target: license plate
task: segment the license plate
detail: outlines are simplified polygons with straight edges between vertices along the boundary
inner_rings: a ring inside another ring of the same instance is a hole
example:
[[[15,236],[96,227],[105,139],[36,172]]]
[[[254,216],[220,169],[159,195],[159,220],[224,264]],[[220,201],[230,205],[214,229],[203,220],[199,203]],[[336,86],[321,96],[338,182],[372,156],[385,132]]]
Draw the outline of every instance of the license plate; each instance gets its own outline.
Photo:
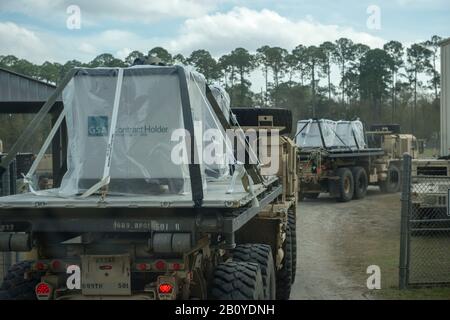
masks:
[[[130,255],[85,255],[81,257],[82,266],[81,273],[82,271],[81,286],[83,295],[131,295],[130,266]]]

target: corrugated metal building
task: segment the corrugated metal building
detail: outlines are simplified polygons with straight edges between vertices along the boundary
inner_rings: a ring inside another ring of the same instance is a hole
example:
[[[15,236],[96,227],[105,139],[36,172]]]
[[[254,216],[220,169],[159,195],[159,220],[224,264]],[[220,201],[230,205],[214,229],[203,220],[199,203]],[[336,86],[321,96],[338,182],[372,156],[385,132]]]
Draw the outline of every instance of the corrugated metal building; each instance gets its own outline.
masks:
[[[3,68],[0,68],[0,113],[36,113],[39,109],[55,89],[55,86]]]
[[[0,68],[0,113],[6,114],[23,113],[37,113],[42,106],[55,89],[55,86],[3,68]],[[0,254],[0,283],[5,271],[8,268],[10,264],[15,262],[17,258],[15,254]],[[51,111],[54,116],[58,115],[62,106],[62,102],[58,101],[54,106]]]
[[[450,91],[450,38],[449,38],[441,42],[441,156],[446,156],[450,155]]]
[[[449,38],[441,42],[441,152],[441,156],[446,156],[450,155],[450,128],[448,127],[450,124],[450,38]]]

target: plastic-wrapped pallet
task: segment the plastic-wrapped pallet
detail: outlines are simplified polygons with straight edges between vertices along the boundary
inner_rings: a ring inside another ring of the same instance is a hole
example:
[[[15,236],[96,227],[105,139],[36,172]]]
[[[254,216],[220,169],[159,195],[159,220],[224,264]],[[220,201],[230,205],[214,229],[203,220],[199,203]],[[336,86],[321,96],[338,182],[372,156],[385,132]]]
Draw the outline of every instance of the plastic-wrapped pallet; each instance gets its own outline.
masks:
[[[328,147],[332,146],[335,140],[335,134],[336,122],[331,120],[324,119],[316,120],[308,119],[310,120],[302,120],[298,122],[297,127],[297,133],[296,144],[301,148],[307,148]],[[320,131],[322,131],[324,141],[322,140]],[[325,143],[325,147],[323,144],[323,141]],[[320,122],[320,128],[318,127]]]
[[[363,149],[367,147],[364,135],[364,130],[362,122],[358,120],[354,121],[334,121],[325,119],[315,120],[310,119],[299,121],[297,127],[297,135],[296,142],[299,147],[304,148],[312,148],[323,147],[331,149],[336,148],[340,148]],[[321,135],[320,131],[322,131],[323,141]]]
[[[364,135],[364,130],[362,122],[358,120],[354,121],[341,121],[336,121],[336,130],[335,139],[332,145],[333,147],[338,148],[364,149],[366,146]]]
[[[119,90],[120,101],[110,166],[110,182],[108,186],[108,193],[144,194],[155,193],[190,193],[191,187],[188,163],[173,163],[172,153],[185,139],[173,139],[173,133],[178,129],[184,130],[183,110],[180,79],[176,68],[169,68],[150,66],[140,66],[125,69],[122,84],[118,90],[118,68],[81,69],[63,92],[63,99],[66,115],[69,142],[68,149],[68,170],[63,179],[58,194],[64,196],[73,196],[82,193],[96,185],[102,178],[104,169],[110,130],[112,124],[113,106]],[[198,73],[185,69],[189,102],[191,108],[197,147],[202,175],[203,186],[206,191],[206,182],[205,165],[201,156],[206,143],[202,140],[205,129],[214,128],[223,132],[206,98],[206,83],[204,78]],[[225,176],[229,172],[221,172]]]

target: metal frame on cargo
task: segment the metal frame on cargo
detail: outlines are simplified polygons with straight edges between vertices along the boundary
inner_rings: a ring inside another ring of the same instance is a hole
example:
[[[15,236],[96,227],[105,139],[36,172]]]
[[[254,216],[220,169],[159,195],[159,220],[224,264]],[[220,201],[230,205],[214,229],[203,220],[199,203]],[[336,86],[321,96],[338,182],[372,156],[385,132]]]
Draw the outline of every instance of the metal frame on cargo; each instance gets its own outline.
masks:
[[[295,276],[296,257],[291,241],[295,241],[297,190],[296,168],[298,151],[293,141],[280,135],[276,141],[266,141],[268,147],[275,145],[280,165],[276,173],[265,171],[264,165],[235,162],[233,175],[221,180],[207,181],[208,189],[203,189],[203,175],[201,166],[188,161],[191,193],[176,194],[127,194],[101,187],[83,197],[81,189],[68,195],[52,191],[34,191],[30,185],[31,193],[14,195],[0,198],[0,252],[26,252],[28,262],[18,264],[13,274],[7,276],[9,282],[26,277],[14,291],[0,289],[0,298],[20,299],[22,294],[42,300],[55,299],[103,298],[182,299],[196,298],[235,299],[288,299]],[[118,84],[123,75],[165,74],[178,76],[179,80],[175,94],[180,95],[182,116],[185,128],[191,135],[190,143],[195,144],[194,121],[190,103],[197,103],[189,97],[187,72],[180,66],[153,66],[151,67],[96,69],[76,69],[70,72],[36,116],[1,163],[0,168],[6,168],[32,135],[73,77],[84,74],[109,75],[118,73]],[[216,126],[220,128],[241,130],[238,121],[231,127],[208,85],[201,90],[206,105],[212,113]],[[72,291],[64,284],[68,276],[65,266],[81,265],[82,287]],[[63,119],[67,110],[63,110],[45,143],[43,149],[50,145],[51,140],[58,139],[63,144],[67,142]],[[220,275],[225,273],[241,284],[234,289],[221,282]],[[246,159],[250,159],[251,147],[246,140],[237,135],[237,143],[244,147]],[[54,151],[60,154],[59,160],[67,159],[67,149],[64,145]],[[112,122],[118,109],[118,85],[116,88]],[[190,159],[196,159],[197,145],[191,145]],[[107,143],[113,144],[113,126],[111,126]],[[242,251],[252,252],[252,257],[242,260]],[[121,271],[113,276],[106,274],[112,269]],[[160,285],[172,288],[170,292],[160,290]],[[52,137],[60,124],[60,133]],[[32,176],[34,164],[26,177]],[[54,169],[62,171],[59,162]],[[254,129],[264,131],[258,124]],[[237,179],[242,179],[242,184],[235,183]],[[46,288],[43,295],[39,286]],[[9,288],[8,283],[2,287]]]
[[[91,208],[106,209],[130,208],[134,209],[151,208],[165,209],[170,210],[180,208],[224,208],[229,209],[229,215],[219,218],[224,222],[215,230],[218,232],[233,233],[254,216],[266,205],[277,198],[282,192],[282,187],[278,185],[278,179],[273,177],[262,183],[255,185],[255,195],[244,192],[225,193],[227,186],[224,182],[211,182],[211,188],[205,196],[203,192],[200,165],[190,160],[197,158],[196,152],[193,119],[185,71],[182,66],[161,67],[154,66],[147,68],[129,68],[123,69],[123,75],[170,75],[175,74],[179,77],[182,109],[185,128],[191,135],[191,152],[189,156],[189,172],[191,184],[192,195],[191,199],[184,195],[170,195],[118,196],[110,195],[106,198],[93,195],[83,199],[53,197],[30,194],[21,194],[1,198],[0,204],[1,220],[1,225],[7,225],[11,232],[36,231],[70,232],[75,231],[119,232],[137,231],[133,229],[118,230],[113,227],[115,219],[91,219],[89,215],[88,220],[93,225],[81,224],[76,220],[68,220],[55,224],[54,218],[60,218],[72,215],[68,211]],[[53,106],[71,79],[84,73],[97,76],[107,76],[114,75],[120,70],[116,68],[106,69],[90,69],[76,68],[67,75],[19,138],[6,157],[2,158],[0,169],[7,167],[25,143],[33,134],[38,125]],[[230,128],[211,94],[210,90],[207,86],[207,98],[220,122],[225,129]],[[129,223],[136,220],[128,217],[130,212],[114,215]],[[248,205],[256,196],[259,203],[258,207]],[[21,209],[32,209],[33,213],[27,215]],[[21,220],[16,230],[14,221]],[[62,121],[57,121],[54,129],[61,125]],[[246,169],[252,169],[252,165],[246,165]],[[141,230],[147,233],[151,228]],[[51,216],[51,218],[42,218],[42,216]],[[80,210],[76,213],[80,217]],[[180,220],[179,216],[174,220]]]
[[[307,126],[312,123],[317,123],[319,131],[322,144],[322,148],[326,156],[330,158],[338,158],[361,157],[373,157],[380,156],[384,155],[384,151],[380,148],[367,148],[361,149],[357,142],[353,130],[352,132],[357,146],[356,150],[349,147],[345,145],[345,144],[336,132],[335,133],[336,137],[344,144],[344,147],[339,148],[335,147],[331,147],[326,145],[321,123],[320,119],[313,119],[313,121],[305,124],[296,134],[294,140],[299,136]],[[300,159],[304,160],[307,159],[310,153],[311,149],[318,149],[316,148],[310,148],[306,147],[299,150]]]

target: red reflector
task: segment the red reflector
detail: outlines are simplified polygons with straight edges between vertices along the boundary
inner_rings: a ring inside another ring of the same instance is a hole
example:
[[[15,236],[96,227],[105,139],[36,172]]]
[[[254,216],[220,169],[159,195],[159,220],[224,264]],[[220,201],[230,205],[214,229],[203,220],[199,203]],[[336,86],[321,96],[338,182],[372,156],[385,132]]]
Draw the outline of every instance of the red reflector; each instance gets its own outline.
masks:
[[[155,268],[158,270],[162,270],[166,269],[166,263],[164,261],[160,260],[155,263]]]
[[[159,287],[159,293],[164,294],[168,294],[172,293],[173,289],[173,286],[170,284],[164,283],[166,284],[160,284]]]
[[[45,268],[45,264],[42,262],[37,262],[35,265],[36,269],[39,270],[44,270]]]
[[[61,268],[61,261],[57,260],[53,260],[55,261],[52,261],[51,266],[53,270],[57,270]]]
[[[50,295],[51,289],[51,288],[47,283],[43,283],[43,282],[37,285],[35,289],[36,295],[41,296],[46,296]]]
[[[174,271],[175,270],[176,271],[181,269],[181,265],[178,263],[173,263],[172,267]]]
[[[137,265],[137,269],[143,271],[147,270],[147,265],[144,263],[139,264]]]

